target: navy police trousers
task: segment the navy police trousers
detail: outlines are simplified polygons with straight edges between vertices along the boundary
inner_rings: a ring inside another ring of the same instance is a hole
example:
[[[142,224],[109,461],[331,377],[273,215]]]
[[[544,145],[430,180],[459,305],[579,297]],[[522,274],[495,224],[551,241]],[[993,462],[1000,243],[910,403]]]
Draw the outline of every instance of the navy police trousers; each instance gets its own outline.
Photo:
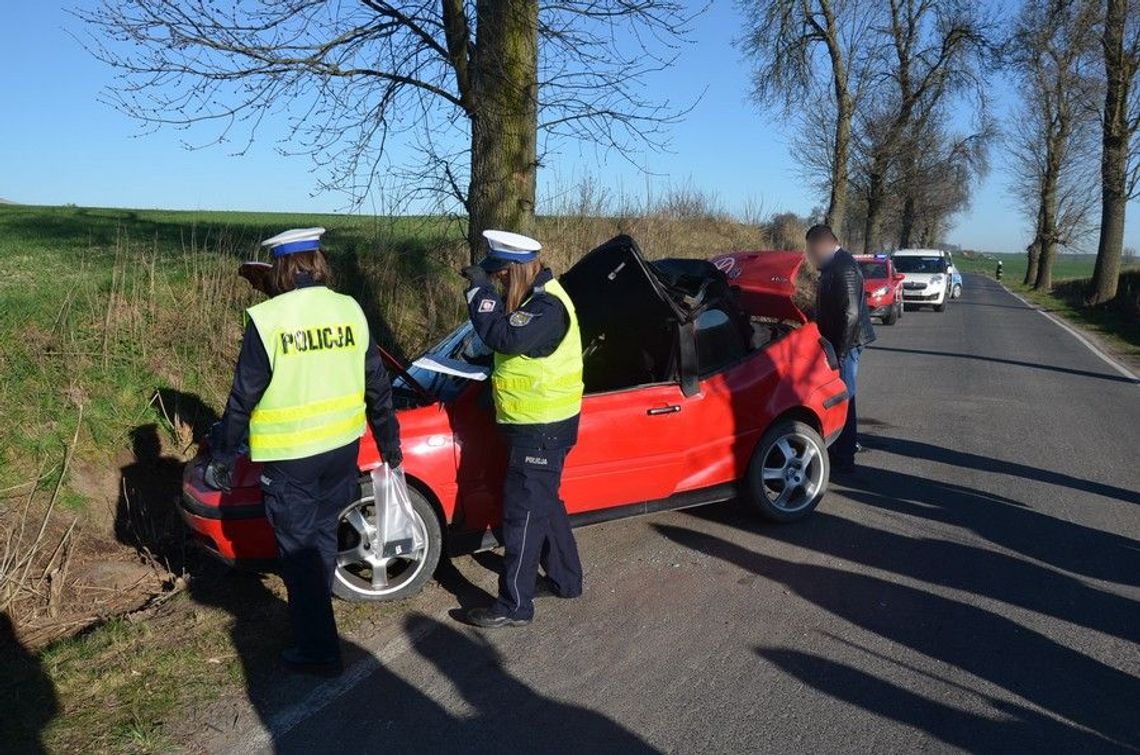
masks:
[[[281,570],[288,593],[288,608],[296,649],[305,657],[320,661],[339,659],[340,651],[331,599],[337,548],[337,531],[340,512],[359,496],[357,460],[359,441],[346,446],[303,459],[269,462],[264,465],[261,480],[267,517],[273,528],[278,547]]]
[[[563,468],[568,449],[536,448],[521,444],[519,438],[511,441],[503,495],[503,539],[505,547],[504,566],[500,579],[499,597],[493,609],[497,613],[524,620],[534,618],[533,602],[539,565],[543,568],[554,590],[562,597],[578,597],[582,591],[582,568],[566,509],[559,495]]]

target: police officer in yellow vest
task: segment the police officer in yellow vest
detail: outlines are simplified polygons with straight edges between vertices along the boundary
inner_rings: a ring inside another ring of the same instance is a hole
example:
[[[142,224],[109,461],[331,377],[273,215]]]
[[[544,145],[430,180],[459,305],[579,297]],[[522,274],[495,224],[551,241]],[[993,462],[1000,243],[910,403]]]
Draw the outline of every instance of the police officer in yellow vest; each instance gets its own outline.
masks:
[[[248,435],[250,458],[263,464],[261,480],[267,517],[273,526],[286,587],[295,645],[282,653],[282,662],[291,670],[330,676],[341,672],[340,650],[331,602],[340,512],[359,496],[358,447],[367,421],[383,457],[394,468],[403,461],[389,382],[363,312],[355,300],[328,289],[330,271],[319,241],[323,228],[286,231],[264,242],[275,258],[270,276],[273,297],[247,310],[247,322],[232,388],[205,477],[209,485],[228,490],[231,464]]]
[[[462,270],[470,282],[467,295],[470,316],[477,334],[496,355],[491,380],[497,423],[507,442],[509,455],[503,494],[503,538],[505,554],[498,599],[492,607],[472,609],[466,616],[471,623],[484,627],[523,626],[532,622],[539,565],[545,570],[547,590],[562,598],[575,598],[582,593],[582,568],[566,510],[559,493],[564,460],[576,441],[583,390],[581,340],[574,304],[550,270],[538,261],[539,242],[524,236],[501,231],[484,231],[488,254],[480,264]],[[501,296],[496,281],[503,287]]]

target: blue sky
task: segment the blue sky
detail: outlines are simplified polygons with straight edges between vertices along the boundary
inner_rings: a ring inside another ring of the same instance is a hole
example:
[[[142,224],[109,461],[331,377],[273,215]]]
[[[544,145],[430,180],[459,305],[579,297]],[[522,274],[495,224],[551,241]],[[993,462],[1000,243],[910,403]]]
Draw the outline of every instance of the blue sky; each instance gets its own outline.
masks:
[[[189,151],[183,141],[209,138],[204,132],[163,131],[142,135],[136,123],[97,100],[101,89],[111,81],[111,73],[92,58],[66,33],[79,25],[65,10],[69,5],[45,2],[6,2],[0,10],[0,89],[7,99],[6,116],[0,120],[0,197],[19,202],[152,208],[302,211],[337,211],[344,206],[343,196],[312,194],[316,182],[306,158],[279,156],[269,129],[244,156],[231,155],[225,146]],[[714,5],[695,25],[693,42],[683,48],[679,65],[649,82],[679,101],[689,101],[705,91],[693,112],[672,130],[671,153],[649,158],[655,176],[645,176],[620,157],[569,147],[550,157],[540,177],[540,192],[550,193],[584,175],[593,175],[616,190],[639,196],[677,182],[714,192],[727,209],[741,210],[747,203],[761,203],[766,212],[789,210],[803,213],[822,203],[819,195],[799,177],[787,147],[791,132],[779,114],[759,112],[747,99],[749,69],[732,43],[741,26],[733,3],[726,1]],[[995,150],[991,173],[975,193],[971,209],[957,217],[949,242],[990,251],[1022,251],[1029,228],[1009,196],[1001,146]],[[996,115],[1003,120],[1013,105],[1006,84],[998,82],[994,96]],[[1125,244],[1140,247],[1140,217],[1133,206]]]

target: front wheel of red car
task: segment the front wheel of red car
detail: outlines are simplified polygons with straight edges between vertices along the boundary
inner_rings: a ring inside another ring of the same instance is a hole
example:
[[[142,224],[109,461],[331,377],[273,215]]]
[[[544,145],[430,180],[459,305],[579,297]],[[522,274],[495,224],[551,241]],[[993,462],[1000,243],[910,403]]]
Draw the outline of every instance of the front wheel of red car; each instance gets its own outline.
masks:
[[[767,430],[758,444],[747,470],[745,498],[752,508],[766,518],[778,522],[792,522],[807,516],[816,506],[825,493],[829,476],[829,461],[824,441],[816,430],[802,421],[784,419]]]
[[[350,601],[395,601],[415,596],[432,577],[441,555],[443,543],[440,521],[428,500],[411,485],[408,490],[414,514],[426,533],[425,546],[404,556],[384,558],[373,547],[376,517],[372,484],[368,477],[361,481],[359,498],[341,512],[338,528],[338,551],[332,592],[338,597]]]

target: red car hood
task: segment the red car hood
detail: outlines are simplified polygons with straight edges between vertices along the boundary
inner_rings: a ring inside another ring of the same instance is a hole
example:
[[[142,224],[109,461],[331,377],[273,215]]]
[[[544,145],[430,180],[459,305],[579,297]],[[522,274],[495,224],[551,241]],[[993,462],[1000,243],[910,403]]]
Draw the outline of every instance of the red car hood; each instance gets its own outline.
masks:
[[[741,288],[744,306],[751,314],[802,323],[806,323],[809,319],[795,303],[798,279],[805,260],[803,253],[796,251],[745,251],[720,255],[711,260],[727,277],[731,285]]]

